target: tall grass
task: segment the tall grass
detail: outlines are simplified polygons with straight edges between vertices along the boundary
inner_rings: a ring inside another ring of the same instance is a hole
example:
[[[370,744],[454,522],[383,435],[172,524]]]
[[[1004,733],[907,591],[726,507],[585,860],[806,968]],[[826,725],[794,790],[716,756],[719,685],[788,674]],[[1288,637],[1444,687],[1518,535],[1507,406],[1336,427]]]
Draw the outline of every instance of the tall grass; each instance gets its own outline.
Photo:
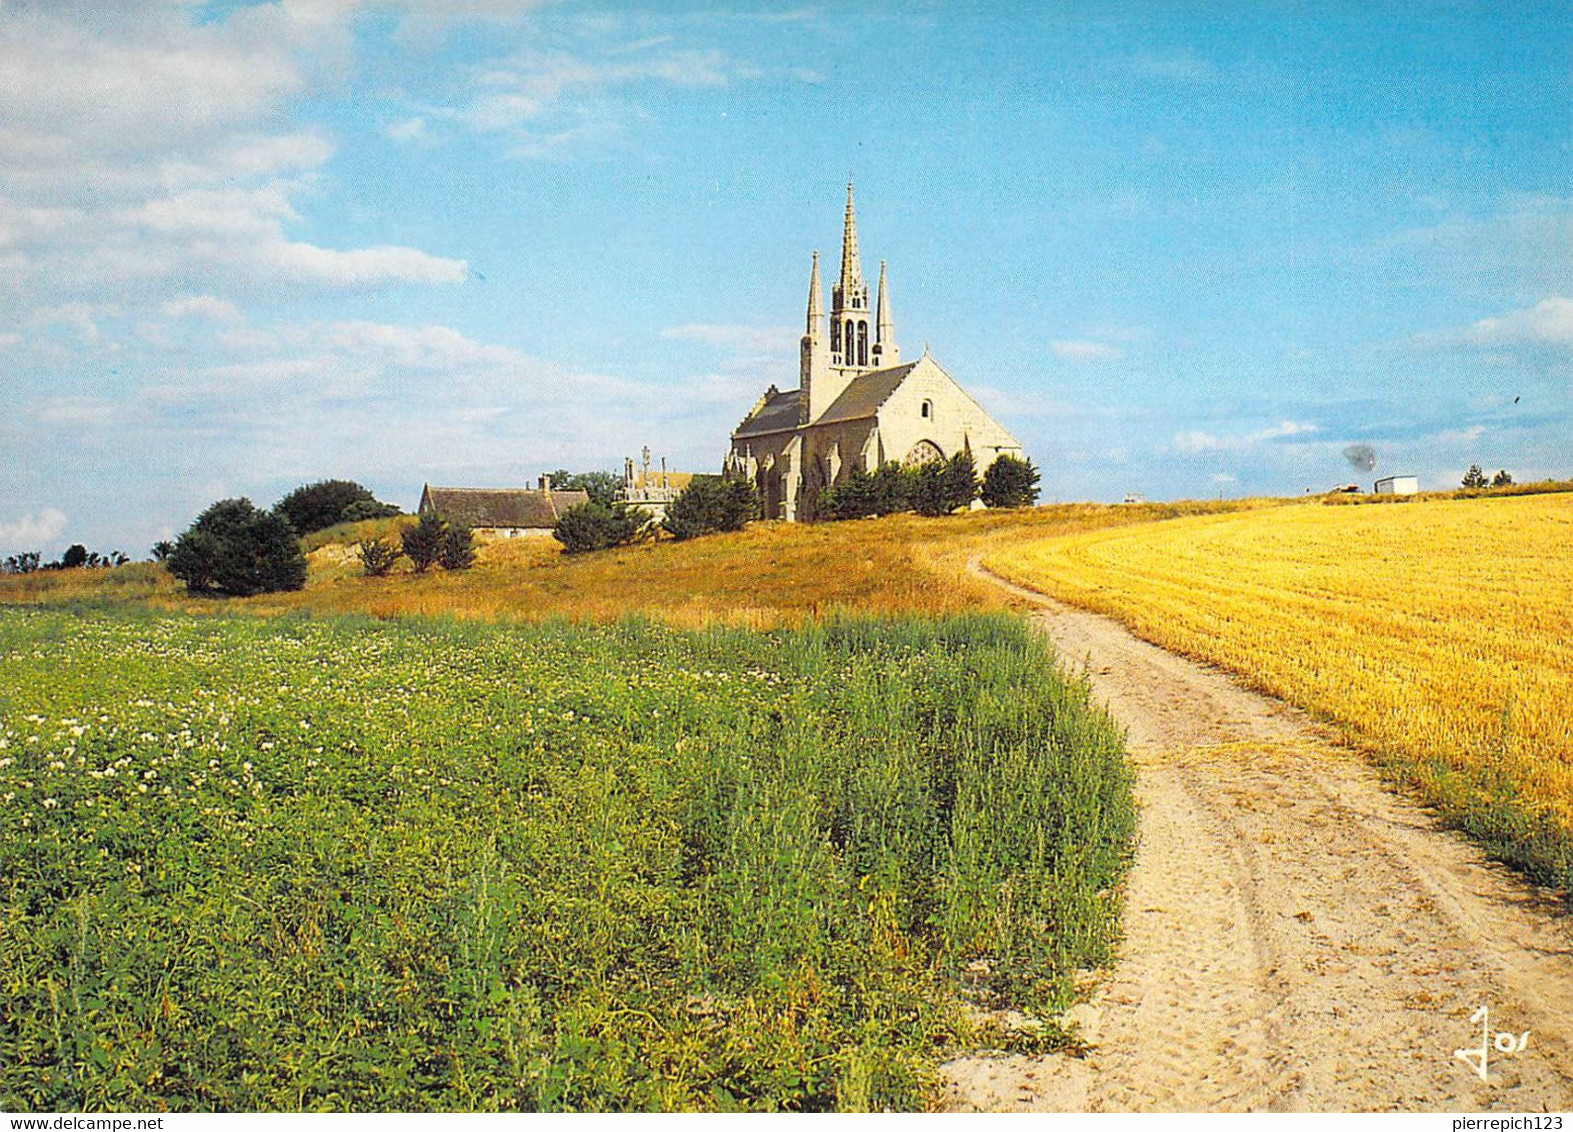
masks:
[[[251,619],[16,610],[0,614],[0,1105],[8,1109],[868,1109],[923,1107],[935,1058],[978,1039],[976,1009],[1006,1005],[1049,1020],[1070,1001],[1070,973],[1107,958],[1134,816],[1118,735],[1020,623],[991,617],[883,622],[834,618],[798,630],[681,632],[627,619],[601,628],[285,618]]]

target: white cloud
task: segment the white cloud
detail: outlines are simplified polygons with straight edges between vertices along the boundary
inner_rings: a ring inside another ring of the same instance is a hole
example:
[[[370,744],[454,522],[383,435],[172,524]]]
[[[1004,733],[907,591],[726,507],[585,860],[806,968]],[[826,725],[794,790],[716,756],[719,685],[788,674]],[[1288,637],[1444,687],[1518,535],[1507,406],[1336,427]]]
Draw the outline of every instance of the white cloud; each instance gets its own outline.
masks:
[[[21,335],[16,333],[0,333],[0,353],[21,342]]]
[[[312,186],[335,146],[319,129],[299,126],[289,117],[301,98],[348,74],[355,5],[347,0],[300,0],[240,7],[209,19],[193,5],[147,0],[6,8],[0,27],[0,293],[8,291],[44,305],[129,288],[157,302],[159,283],[207,287],[218,281],[239,289],[293,283],[356,287],[386,282],[454,282],[466,277],[465,264],[407,247],[328,248],[291,239],[286,228],[301,221],[293,202]]]
[[[1237,482],[1237,477],[1231,474],[1225,473],[1217,473],[1211,476],[1211,482],[1220,485],[1225,485]]]
[[[567,93],[582,94],[649,81],[687,87],[725,87],[733,68],[719,51],[709,50],[649,54],[641,51],[642,58],[595,61],[566,53],[521,55],[476,76],[479,90],[461,116],[471,126],[484,132],[508,129],[557,108]]]
[[[120,290],[133,283],[143,291],[154,285],[196,279],[244,290],[282,282],[351,287],[388,282],[447,283],[464,281],[468,273],[465,261],[431,255],[414,248],[388,245],[340,250],[289,239],[284,225],[299,219],[290,199],[298,186],[277,181],[247,188],[193,189],[152,197],[115,211],[78,210],[65,218],[8,210],[0,200],[0,236],[9,222],[18,262],[0,286],[24,293]]]
[[[81,302],[71,302],[35,309],[29,322],[36,328],[60,325],[72,327],[85,342],[97,342],[101,337],[101,331],[96,320],[103,317],[113,317],[119,315],[120,309],[111,303],[98,305]]]
[[[1472,446],[1487,432],[1487,428],[1481,424],[1464,428],[1444,430],[1435,434],[1432,439],[1439,444],[1451,446]]]
[[[341,322],[328,328],[325,337],[327,344],[358,357],[373,358],[384,364],[404,369],[425,370],[491,369],[531,364],[528,356],[513,348],[479,343],[448,327],[433,325],[415,327],[365,322]]]
[[[115,407],[109,402],[98,398],[79,396],[62,396],[48,399],[37,406],[34,415],[41,423],[66,426],[99,425],[113,418],[116,414]]]
[[[465,261],[431,255],[413,248],[396,246],[380,246],[344,251],[323,248],[305,243],[271,240],[257,246],[255,263],[284,281],[315,282],[347,286],[366,285],[389,281],[424,283],[457,283],[466,279],[468,267]]]
[[[1567,284],[1568,264],[1573,261],[1573,198],[1523,194],[1508,197],[1496,214],[1480,216],[1449,214],[1432,226],[1404,232],[1378,249],[1385,254],[1395,253],[1407,260],[1416,280],[1432,287],[1439,278],[1464,284],[1471,288],[1513,300],[1529,294],[1547,294]]]
[[[427,120],[421,116],[415,116],[389,125],[384,130],[385,135],[391,139],[399,141],[412,140],[421,136],[424,132]]]
[[[1249,434],[1217,435],[1197,430],[1177,432],[1170,443],[1179,452],[1190,454],[1229,451],[1242,451],[1262,444],[1317,432],[1319,427],[1313,424],[1286,420],[1278,424]]]
[[[184,155],[199,159],[232,147],[235,133],[276,119],[290,100],[306,91],[323,70],[341,72],[347,65],[349,4],[281,3],[238,9],[222,19],[194,23],[192,8],[174,3],[132,3],[54,8],[8,9],[0,30],[0,104],[6,107],[5,129],[0,130],[0,184],[17,177],[35,182],[40,172],[54,173],[63,188],[73,173],[102,164],[139,167],[153,173],[168,159]]]
[[[160,308],[161,313],[168,318],[186,318],[229,323],[241,321],[240,313],[232,302],[207,295],[197,295],[165,301]]]
[[[1050,348],[1056,356],[1074,362],[1083,362],[1113,359],[1121,356],[1120,350],[1112,345],[1088,340],[1056,340],[1050,342]]]
[[[650,86],[692,89],[721,89],[736,79],[756,77],[762,72],[716,51],[673,47],[670,36],[655,36],[633,42],[594,45],[574,51],[529,50],[476,67],[467,90],[456,96],[453,106],[421,109],[428,128],[435,119],[452,121],[475,132],[499,137],[513,156],[528,159],[555,159],[623,140],[629,124],[644,114],[639,100]]]
[[[67,517],[60,511],[53,508],[45,508],[35,514],[25,515],[13,521],[0,521],[0,550],[18,552],[38,550],[55,542],[67,527]]]
[[[1473,342],[1484,345],[1511,344],[1542,344],[1573,345],[1573,299],[1552,295],[1532,307],[1480,320],[1473,325],[1468,336]]]

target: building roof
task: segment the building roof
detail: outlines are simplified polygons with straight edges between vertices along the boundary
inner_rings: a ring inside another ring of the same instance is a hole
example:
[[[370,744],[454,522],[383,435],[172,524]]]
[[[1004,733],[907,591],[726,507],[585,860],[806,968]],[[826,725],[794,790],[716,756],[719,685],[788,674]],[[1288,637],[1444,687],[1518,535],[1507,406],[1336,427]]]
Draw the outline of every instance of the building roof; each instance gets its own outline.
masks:
[[[546,529],[554,527],[562,510],[589,502],[588,492],[559,490],[427,487],[422,494],[421,511],[432,510],[449,522],[474,528]]]
[[[799,423],[800,389],[782,392],[776,391],[767,394],[755,411],[739,425],[733,437],[741,438],[797,429]]]
[[[897,389],[919,362],[913,362],[888,369],[873,371],[856,376],[836,400],[813,424],[832,423],[856,420],[874,416],[879,408]]]

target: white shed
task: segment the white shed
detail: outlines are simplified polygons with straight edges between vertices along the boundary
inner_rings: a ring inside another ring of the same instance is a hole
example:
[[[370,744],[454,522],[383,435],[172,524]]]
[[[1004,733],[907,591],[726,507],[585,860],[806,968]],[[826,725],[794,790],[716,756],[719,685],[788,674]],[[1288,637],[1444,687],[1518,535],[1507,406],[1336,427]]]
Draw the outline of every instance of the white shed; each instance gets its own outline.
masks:
[[[1410,475],[1389,476],[1375,482],[1374,490],[1378,494],[1411,495],[1418,492],[1418,481],[1416,476]]]

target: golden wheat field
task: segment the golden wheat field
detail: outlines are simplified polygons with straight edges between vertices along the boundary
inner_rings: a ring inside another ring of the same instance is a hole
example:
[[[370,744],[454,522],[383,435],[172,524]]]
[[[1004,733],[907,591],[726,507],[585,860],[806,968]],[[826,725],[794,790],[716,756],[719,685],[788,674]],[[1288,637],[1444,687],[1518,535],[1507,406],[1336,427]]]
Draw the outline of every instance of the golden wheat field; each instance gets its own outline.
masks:
[[[1573,494],[1426,501],[1399,506],[1333,507],[1309,504],[1089,532],[1001,547],[986,556],[987,566],[1015,582],[1117,618],[1156,644],[1232,669],[1260,688],[1327,718],[1415,784],[1453,820],[1492,843],[1519,842],[1507,856],[1566,884],[1568,836],[1573,835]]]

